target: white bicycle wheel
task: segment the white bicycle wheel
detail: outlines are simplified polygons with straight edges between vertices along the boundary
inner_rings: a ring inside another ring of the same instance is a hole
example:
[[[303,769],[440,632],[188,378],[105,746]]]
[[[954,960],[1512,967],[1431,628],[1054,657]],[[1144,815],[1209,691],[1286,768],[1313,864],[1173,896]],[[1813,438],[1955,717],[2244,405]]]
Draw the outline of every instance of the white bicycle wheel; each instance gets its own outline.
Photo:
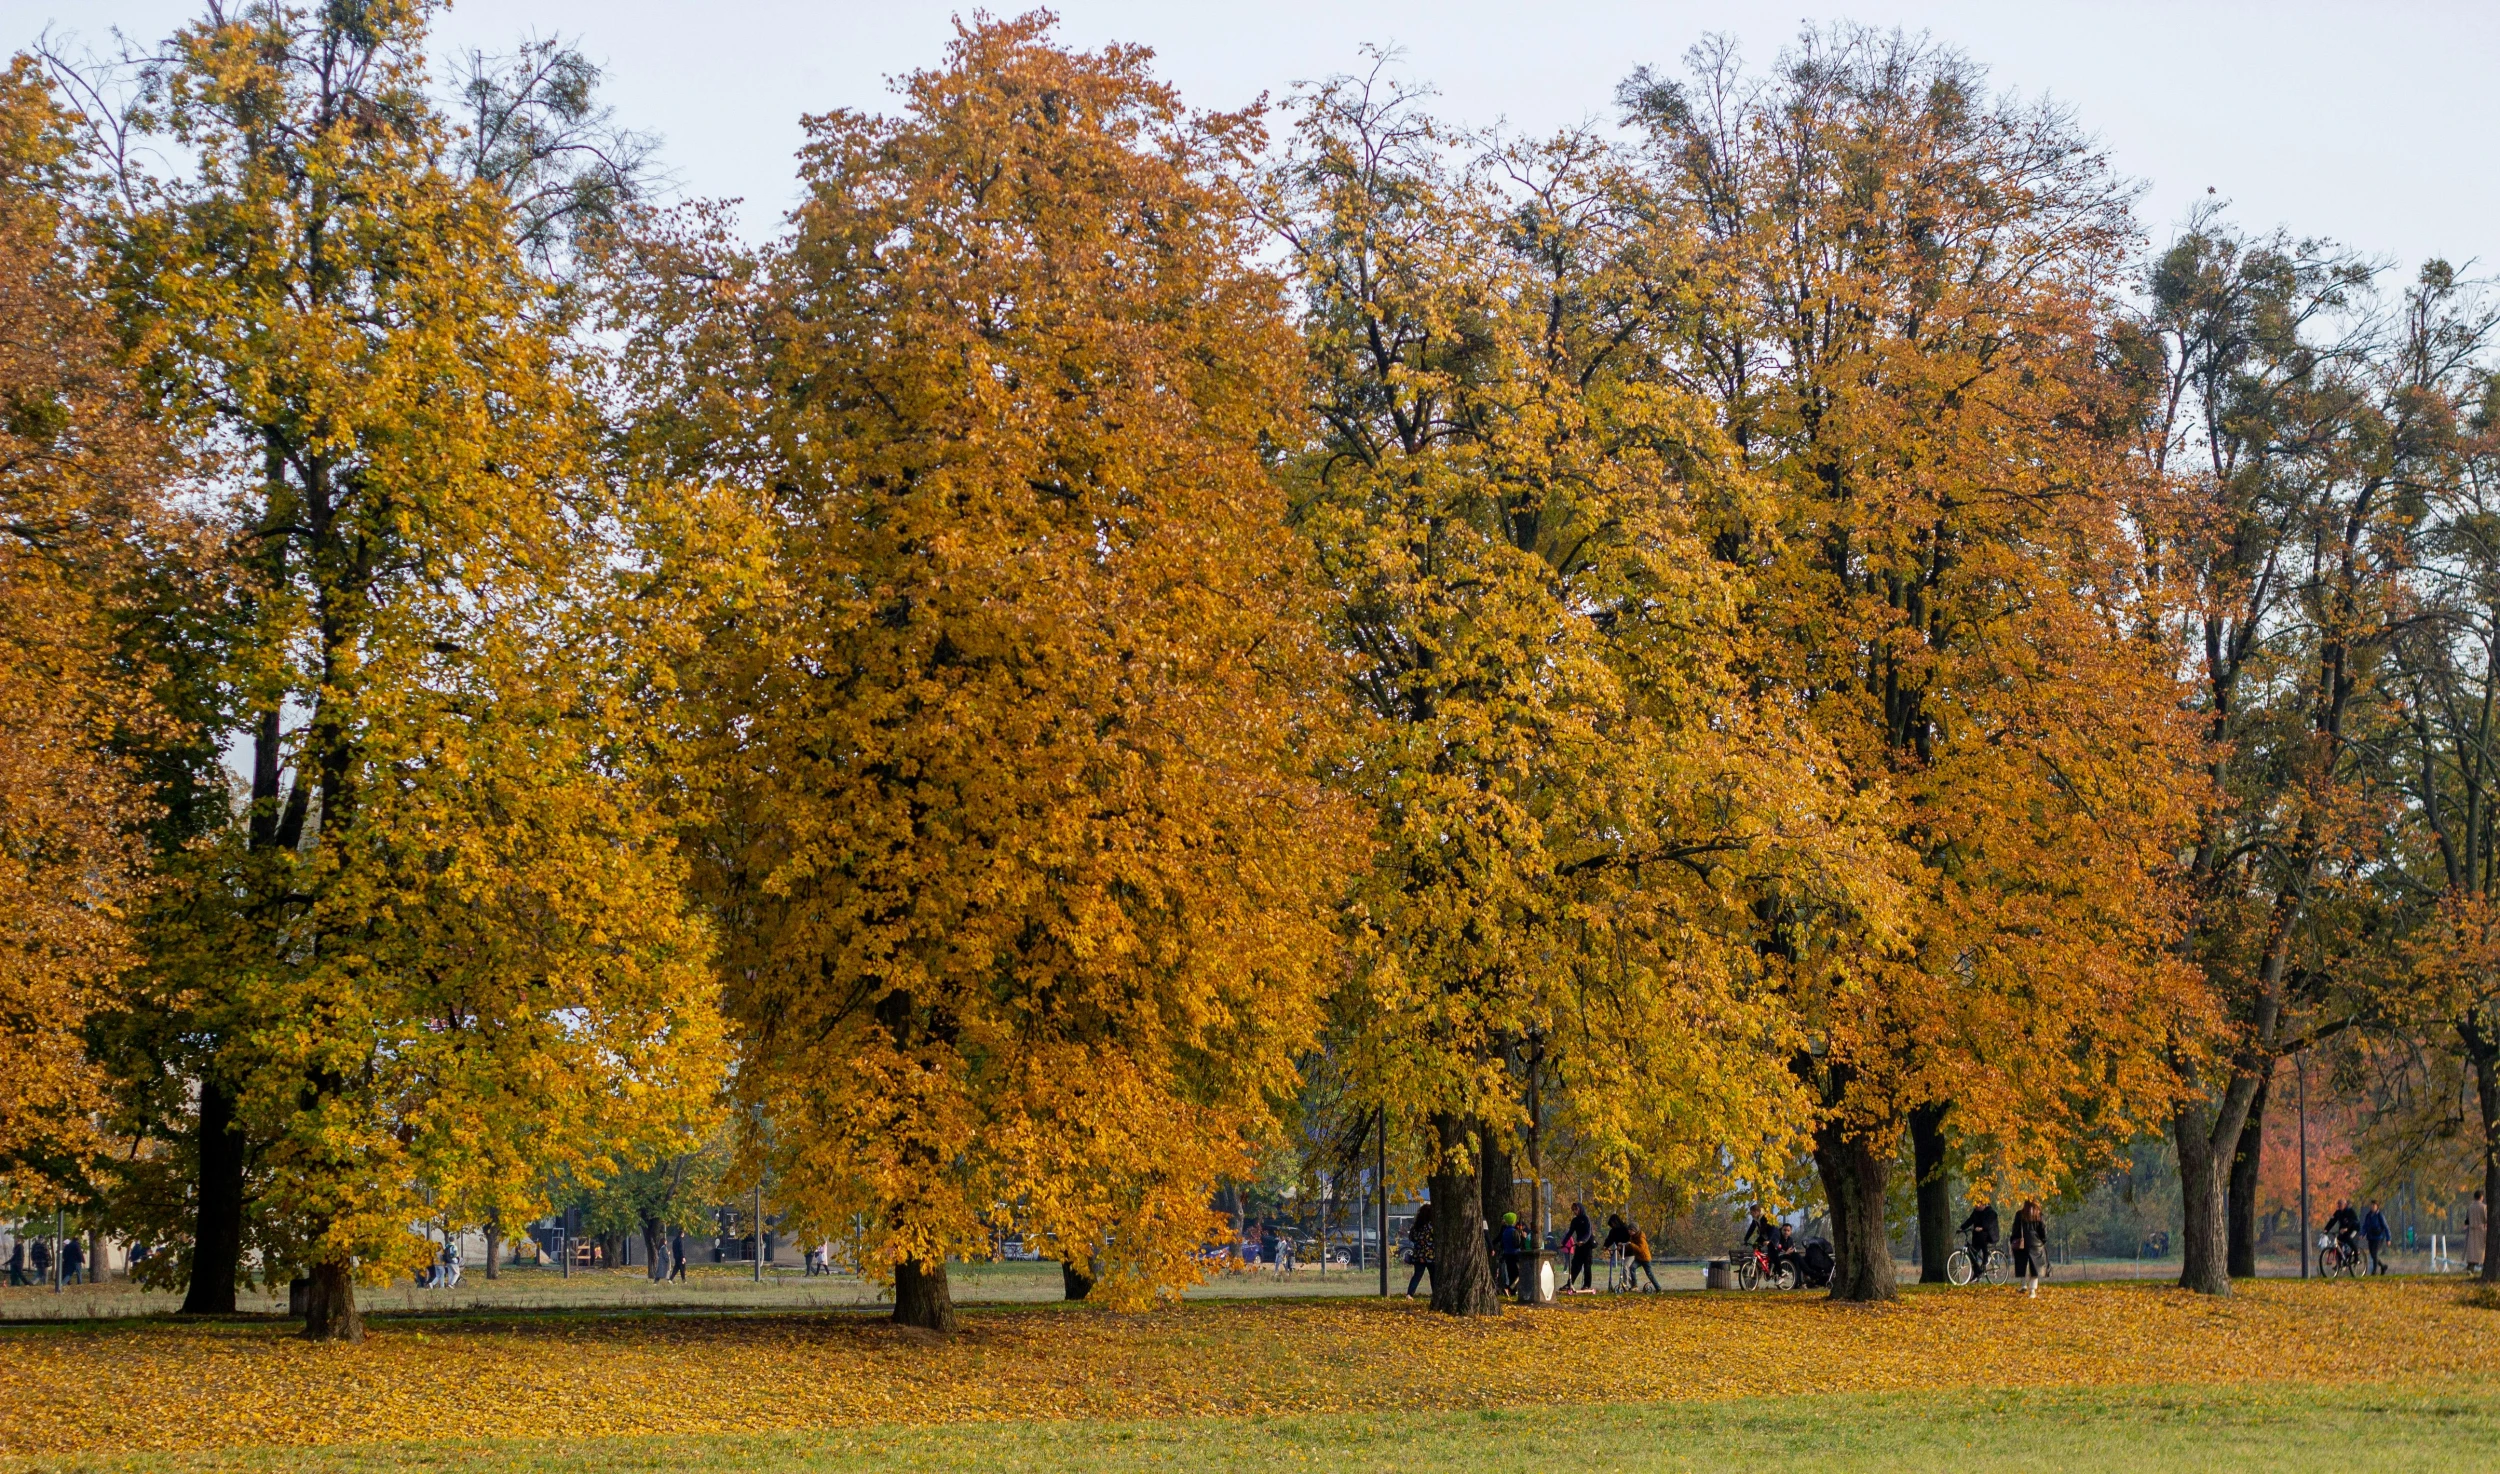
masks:
[[[1966,1286],[1971,1282],[1974,1274],[1973,1260],[1967,1250],[1957,1248],[1949,1254],[1946,1269],[1947,1279],[1956,1286]]]

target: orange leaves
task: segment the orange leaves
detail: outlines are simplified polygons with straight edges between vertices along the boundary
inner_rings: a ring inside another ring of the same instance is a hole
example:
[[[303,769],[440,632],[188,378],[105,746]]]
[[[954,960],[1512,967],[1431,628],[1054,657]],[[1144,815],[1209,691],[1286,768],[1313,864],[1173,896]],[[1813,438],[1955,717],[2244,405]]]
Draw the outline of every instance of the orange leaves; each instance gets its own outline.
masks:
[[[2487,1376],[2500,1361],[2500,1316],[2459,1306],[2453,1284],[2419,1281],[2328,1284],[2263,1281],[2218,1302],[2148,1285],[2054,1285],[2033,1301],[2008,1288],[1913,1294],[1891,1307],[1848,1307],[1805,1296],[1688,1295],[1574,1304],[1477,1323],[1453,1322],[1402,1303],[1197,1304],[1142,1317],[1070,1309],[972,1312],[952,1342],[908,1338],[862,1317],[584,1320],[411,1324],[376,1322],[361,1348],[306,1347],[271,1327],[122,1324],[17,1333],[0,1365],[0,1454],[37,1457],[113,1451],[485,1437],[571,1438],[1023,1419],[1113,1419],[1695,1399],[1844,1391]],[[150,1401],[97,1396],[98,1381],[151,1388]]]
[[[134,956],[129,911],[145,889],[141,823],[151,814],[130,763],[112,753],[114,741],[158,734],[145,683],[153,672],[116,660],[114,625],[127,614],[135,551],[158,529],[160,483],[171,475],[133,412],[136,389],[115,362],[109,324],[83,299],[71,239],[80,227],[66,201],[64,125],[25,57],[0,75],[0,1187],[28,1206],[48,1202],[89,1148],[102,1077],[86,1056],[80,1032],[92,1012],[109,1003]]]
[[[1331,954],[1327,905],[1352,846],[1310,749],[1331,723],[1328,668],[1309,627],[1308,594],[1261,444],[1280,436],[1294,368],[1276,283],[1243,261],[1243,204],[1220,173],[1243,120],[1187,117],[1134,50],[1062,52],[1035,18],[965,26],[944,69],[907,79],[902,117],[820,117],[803,167],[810,191],[766,289],[768,521],[778,529],[775,597],[704,654],[724,802],[715,901],[732,917],[729,1006],[748,1059],[737,1084],[765,1112],[782,1201],[826,1233],[865,1233],[870,1261],[930,1260],[986,1244],[997,1219],[1095,1261],[1107,1294],[1138,1299],[1191,1277],[1215,1177],[1238,1167],[1314,1032]]]

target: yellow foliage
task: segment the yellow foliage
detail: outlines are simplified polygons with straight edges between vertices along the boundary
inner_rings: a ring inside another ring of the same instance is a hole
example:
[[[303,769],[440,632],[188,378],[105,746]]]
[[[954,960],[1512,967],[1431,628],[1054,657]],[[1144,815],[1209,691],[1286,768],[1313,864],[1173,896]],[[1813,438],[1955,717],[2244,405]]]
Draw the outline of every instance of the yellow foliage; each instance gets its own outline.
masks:
[[[130,765],[110,745],[152,724],[142,676],[116,660],[115,627],[140,538],[160,516],[156,498],[168,468],[132,412],[133,385],[114,359],[110,326],[90,303],[76,241],[67,131],[31,66],[22,59],[0,77],[0,1185],[15,1202],[39,1203],[77,1182],[103,1096],[81,1032],[135,959],[128,912],[144,891],[143,796]]]
[[[2478,1378],[2500,1365],[2500,1316],[2461,1304],[2453,1284],[2400,1280],[2339,1284],[2262,1281],[2223,1301],[2140,1284],[2057,1285],[2030,1301],[2011,1288],[1911,1295],[1890,1306],[1838,1306],[1814,1297],[1724,1294],[1580,1303],[1486,1322],[1435,1321],[1409,1303],[1196,1304],[1140,1317],[1056,1309],[970,1313],[945,1344],[852,1316],[379,1324],[360,1349],[305,1346],[261,1325],[96,1324],[17,1336],[0,1368],[0,1454],[37,1457],[103,1452],[483,1438],[592,1438],[1017,1420],[1099,1420],[1634,1402],[1923,1389]],[[100,1378],[152,1389],[183,1416],[97,1391]]]
[[[803,166],[809,194],[760,291],[756,339],[772,346],[754,402],[773,578],[753,607],[727,613],[688,688],[710,709],[721,813],[707,834],[744,1100],[758,1108],[777,1201],[907,1278],[1011,1224],[1094,1267],[1108,1298],[1131,1304],[1194,1278],[1213,1186],[1273,1124],[1333,971],[1328,901],[1356,846],[1314,773],[1330,719],[1329,674],[1262,441],[1281,433],[1295,366],[1275,281],[1246,266],[1248,215],[1226,175],[1257,142],[1254,118],[1186,115],[1133,48],[1078,55],[1052,48],[1035,18],[963,28],[944,69],[907,78],[903,116],[815,118]]]

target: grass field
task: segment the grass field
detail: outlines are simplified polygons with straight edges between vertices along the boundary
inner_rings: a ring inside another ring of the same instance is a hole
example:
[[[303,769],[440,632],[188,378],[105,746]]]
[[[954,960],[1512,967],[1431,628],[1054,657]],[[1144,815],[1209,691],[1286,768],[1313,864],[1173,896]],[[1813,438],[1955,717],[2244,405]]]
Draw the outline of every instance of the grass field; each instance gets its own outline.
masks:
[[[1407,1471],[1447,1468],[1478,1474],[1547,1474],[1559,1470],[1711,1471],[2072,1470],[2182,1471],[2261,1466],[2272,1471],[2453,1470],[2485,1463],[2500,1434],[2500,1394],[2458,1388],[2158,1388],[1895,1394],[1552,1409],[1173,1420],[1081,1425],[1037,1423],[948,1428],[883,1427],[827,1433],[423,1443],[70,1457],[42,1462],[47,1474],[367,1474],[416,1468],[435,1474],[670,1474],[697,1469],[732,1469],[760,1474],[858,1474],[979,1468],[987,1474],[1111,1474],[1178,1469],[1255,1474],[1286,1470]]]
[[[1841,1307],[1811,1296],[1692,1294],[1575,1303],[1453,1324],[1410,1304],[1338,1300],[1200,1302],[1137,1317],[1057,1305],[967,1312],[962,1334],[943,1343],[858,1315],[558,1315],[380,1322],[362,1347],[308,1346],[266,1321],[185,1326],[157,1320],[14,1327],[0,1333],[0,1470],[857,1469],[1408,1468],[1932,1467],[1940,1463],[2152,1468],[2262,1459],[2278,1468],[2455,1466],[2500,1435],[2500,1313],[2465,1305],[2454,1280],[2250,1284],[2223,1302],[2144,1285],[2059,1286],[2035,1302],[2006,1289],[1913,1292],[1891,1307]]]

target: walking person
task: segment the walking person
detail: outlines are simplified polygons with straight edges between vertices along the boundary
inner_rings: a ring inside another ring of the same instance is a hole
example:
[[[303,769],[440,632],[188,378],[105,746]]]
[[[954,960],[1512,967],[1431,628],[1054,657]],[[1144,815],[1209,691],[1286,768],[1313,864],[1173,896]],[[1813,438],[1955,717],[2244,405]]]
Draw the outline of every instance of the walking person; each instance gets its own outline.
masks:
[[[1434,1267],[1434,1212],[1432,1203],[1427,1202],[1420,1206],[1409,1226],[1409,1262],[1414,1268],[1404,1295],[1409,1298],[1414,1297],[1419,1283],[1437,1287],[1437,1278]]]
[[[1515,1212],[1506,1212],[1502,1218],[1502,1226],[1497,1239],[1496,1250],[1498,1261],[1499,1289],[1504,1293],[1511,1293],[1518,1282],[1521,1269],[1519,1261],[1524,1245]]]
[[[83,1246],[80,1239],[73,1235],[64,1240],[62,1252],[63,1280],[65,1284],[80,1284],[84,1260]]]
[[[2027,1297],[2036,1298],[2040,1281],[2046,1274],[2047,1241],[2042,1210],[2037,1200],[2026,1200],[2016,1214],[2013,1230],[2012,1246],[2016,1276],[2024,1282]]]
[[[26,1245],[23,1239],[14,1240],[7,1263],[7,1284],[11,1287],[26,1287],[29,1283],[26,1274]]]
[[[687,1240],[683,1229],[675,1231],[672,1247],[672,1265],[669,1276],[670,1281],[686,1281]]]
[[[33,1241],[31,1252],[35,1278],[37,1285],[48,1283],[52,1274],[53,1259],[50,1241],[42,1236]]]
[[[1593,1266],[1595,1243],[1594,1228],[1581,1203],[1575,1201],[1568,1231],[1569,1267],[1565,1282],[1565,1292],[1570,1292],[1576,1283],[1579,1293],[1594,1293]]]
[[[2375,1275],[2388,1273],[2382,1252],[2393,1236],[2382,1213],[2380,1203],[2373,1198],[2361,1221],[2361,1231],[2370,1261],[2370,1272]]]
[[[2467,1212],[2464,1240],[2465,1267],[2468,1274],[2480,1273],[2484,1259],[2488,1226],[2488,1210],[2484,1192],[2478,1190]]]

